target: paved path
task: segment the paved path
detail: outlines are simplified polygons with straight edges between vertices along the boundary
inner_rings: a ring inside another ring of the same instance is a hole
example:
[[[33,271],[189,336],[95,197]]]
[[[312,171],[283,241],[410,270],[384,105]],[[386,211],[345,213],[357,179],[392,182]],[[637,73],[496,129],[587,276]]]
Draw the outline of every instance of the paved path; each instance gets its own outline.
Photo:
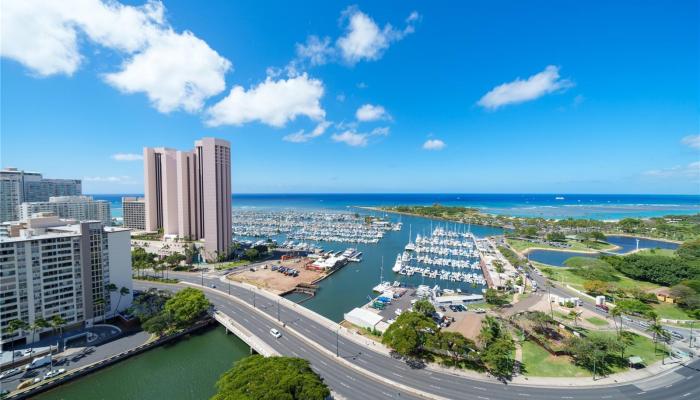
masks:
[[[545,400],[554,399],[664,399],[678,397],[693,398],[697,396],[695,379],[700,379],[700,362],[695,362],[688,367],[660,375],[635,384],[629,384],[579,388],[559,388],[537,387],[514,384],[505,385],[494,381],[478,380],[431,369],[413,370],[403,362],[340,335],[321,320],[307,317],[305,312],[287,306],[286,302],[277,302],[234,284],[230,286],[231,296],[227,295],[229,288],[217,279],[205,279],[207,297],[215,304],[216,308],[238,321],[281,354],[308,359],[316,371],[322,376],[335,392],[348,399],[363,398],[405,398],[418,397],[419,393],[431,398],[470,399],[486,400],[528,397]],[[148,282],[139,282],[136,287],[169,287],[178,291],[183,285],[165,285]],[[281,339],[275,339],[269,333],[270,327],[276,327],[284,333]],[[200,277],[183,275],[182,279],[198,284]],[[277,322],[278,312],[281,323]],[[339,357],[334,356],[337,350]]]

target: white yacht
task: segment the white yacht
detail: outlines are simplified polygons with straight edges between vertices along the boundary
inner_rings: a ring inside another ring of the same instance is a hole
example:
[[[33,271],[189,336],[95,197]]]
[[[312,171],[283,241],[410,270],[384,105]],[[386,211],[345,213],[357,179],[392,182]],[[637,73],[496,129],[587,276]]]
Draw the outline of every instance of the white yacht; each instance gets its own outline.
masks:
[[[402,266],[402,261],[400,253],[399,255],[397,255],[397,256],[395,264],[392,269],[393,272],[397,273],[401,270]]]

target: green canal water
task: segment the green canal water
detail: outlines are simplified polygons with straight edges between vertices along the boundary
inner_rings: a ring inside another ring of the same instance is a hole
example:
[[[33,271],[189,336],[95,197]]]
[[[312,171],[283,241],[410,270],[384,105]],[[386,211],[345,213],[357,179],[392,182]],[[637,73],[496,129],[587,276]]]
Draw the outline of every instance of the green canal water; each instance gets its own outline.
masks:
[[[235,361],[242,359],[249,354],[249,346],[233,335],[227,335],[222,327],[216,327],[188,337],[168,345],[159,347],[37,396],[38,400],[153,400],[157,399],[180,400],[204,400],[210,398],[215,392],[215,383],[221,373],[229,369]]]

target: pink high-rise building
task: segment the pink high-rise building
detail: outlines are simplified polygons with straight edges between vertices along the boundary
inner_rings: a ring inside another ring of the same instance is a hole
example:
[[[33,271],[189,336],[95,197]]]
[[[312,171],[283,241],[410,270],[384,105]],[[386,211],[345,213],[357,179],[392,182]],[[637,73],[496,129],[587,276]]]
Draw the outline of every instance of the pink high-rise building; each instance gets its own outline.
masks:
[[[230,143],[225,140],[213,138],[204,138],[195,142],[195,148],[190,151],[180,151],[164,148],[144,148],[145,213],[147,230],[154,231],[162,229],[164,233],[192,240],[204,240],[204,255],[207,260],[214,260],[219,255],[227,255],[230,250],[232,238],[231,215],[231,180]]]

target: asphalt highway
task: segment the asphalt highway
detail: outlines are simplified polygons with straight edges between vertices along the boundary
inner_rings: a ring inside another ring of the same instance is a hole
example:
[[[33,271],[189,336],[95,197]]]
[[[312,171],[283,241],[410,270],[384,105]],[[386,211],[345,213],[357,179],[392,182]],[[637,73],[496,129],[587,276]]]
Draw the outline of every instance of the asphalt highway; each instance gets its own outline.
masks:
[[[472,379],[463,376],[422,369],[413,369],[405,363],[338,335],[335,331],[293,309],[236,285],[230,285],[230,289],[216,277],[182,273],[177,276],[182,280],[197,284],[203,283],[209,289],[204,292],[216,308],[243,325],[281,354],[304,358],[310,361],[313,367],[336,393],[348,399],[418,398],[410,391],[403,390],[400,385],[416,389],[433,397],[455,399],[493,400],[527,398],[547,400],[554,399],[691,399],[700,396],[697,386],[700,375],[700,361],[695,361],[683,368],[632,384],[570,388],[527,386]],[[134,281],[136,289],[154,287],[173,290],[183,286]],[[328,351],[321,351],[282,326],[281,322]],[[337,360],[335,356],[337,350],[339,356],[363,370],[359,371]],[[268,333],[273,326],[284,334],[277,340]],[[247,303],[256,309],[246,306],[241,302]],[[279,315],[280,325],[275,321]],[[227,295],[228,290],[235,300]]]

